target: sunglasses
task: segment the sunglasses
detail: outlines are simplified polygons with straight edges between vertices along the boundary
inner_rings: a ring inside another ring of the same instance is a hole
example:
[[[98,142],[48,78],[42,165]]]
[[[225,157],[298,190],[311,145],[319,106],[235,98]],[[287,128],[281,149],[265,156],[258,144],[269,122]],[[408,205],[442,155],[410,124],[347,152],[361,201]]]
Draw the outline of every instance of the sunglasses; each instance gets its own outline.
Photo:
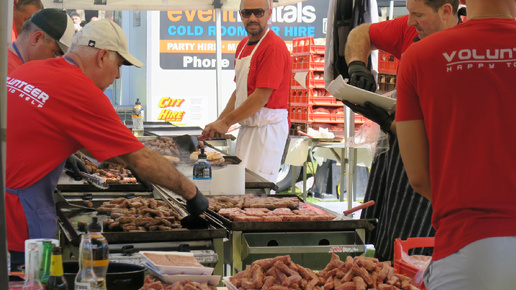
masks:
[[[243,18],[249,18],[253,13],[255,16],[255,17],[259,18],[263,17],[266,10],[260,8],[258,9],[244,9],[240,10],[240,13]]]

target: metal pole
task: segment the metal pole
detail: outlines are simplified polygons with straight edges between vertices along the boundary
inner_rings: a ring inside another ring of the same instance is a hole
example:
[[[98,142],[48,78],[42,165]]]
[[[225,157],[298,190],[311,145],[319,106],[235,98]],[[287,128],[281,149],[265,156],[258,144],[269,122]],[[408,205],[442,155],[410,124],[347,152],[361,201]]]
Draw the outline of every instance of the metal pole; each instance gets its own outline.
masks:
[[[216,98],[217,118],[219,115],[219,98],[221,97],[222,93],[222,87],[220,82],[221,80],[221,70],[222,72],[221,63],[222,59],[221,30],[221,23],[222,13],[221,9],[216,9]]]
[[[389,10],[389,16],[388,20],[392,20],[393,18],[394,2],[393,0],[390,1]]]
[[[7,102],[6,78],[7,74],[7,48],[10,41],[10,35],[12,27],[13,4],[13,0],[9,0],[5,1],[2,1],[1,18],[5,20],[0,21],[0,39],[4,39],[4,45],[0,46],[2,60],[0,68],[0,97],[0,134],[1,138],[0,147],[1,154],[0,159],[0,235],[0,249],[0,289],[9,289],[8,284],[7,252],[6,229],[5,206],[5,172],[6,148]]]

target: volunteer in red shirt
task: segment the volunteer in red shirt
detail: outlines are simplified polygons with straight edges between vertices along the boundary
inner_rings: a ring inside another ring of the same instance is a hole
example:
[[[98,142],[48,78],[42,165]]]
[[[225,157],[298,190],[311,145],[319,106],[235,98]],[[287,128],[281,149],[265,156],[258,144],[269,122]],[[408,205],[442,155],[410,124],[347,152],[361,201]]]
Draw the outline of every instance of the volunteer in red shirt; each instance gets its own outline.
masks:
[[[34,60],[42,60],[54,57],[59,57],[66,53],[71,44],[71,39],[75,33],[73,23],[71,19],[65,11],[56,9],[43,9],[35,14],[25,23],[17,40],[8,46],[8,74],[12,73],[14,70],[26,62]]]
[[[428,289],[515,289],[516,277],[514,270],[516,266],[516,182],[516,155],[514,151],[516,114],[513,109],[516,105],[514,93],[516,38],[510,36],[516,34],[516,0],[466,0],[468,19],[465,23],[431,36],[411,46],[405,53],[398,72],[398,97],[396,119],[401,155],[411,184],[416,191],[432,201],[434,211],[432,219],[436,231],[434,255],[425,273],[425,284]]]
[[[170,162],[158,153],[144,146],[121,121],[109,100],[103,92],[115,79],[120,77],[120,66],[125,64],[141,67],[142,63],[128,52],[128,44],[124,33],[120,27],[112,21],[106,19],[89,23],[72,37],[72,45],[63,58],[53,58],[42,61],[32,61],[21,66],[7,77],[8,127],[6,139],[6,212],[8,247],[13,261],[23,262],[24,241],[29,238],[55,238],[58,230],[53,193],[64,166],[65,159],[77,150],[85,148],[99,161],[109,160],[129,167],[141,178],[169,189],[187,199],[187,211],[196,216],[208,208],[208,201],[187,178],[180,174]]]
[[[393,115],[389,115],[386,111],[371,104],[367,107],[345,102],[353,111],[361,114],[379,124],[382,130],[388,134],[389,151],[376,155],[371,166],[371,171],[366,190],[364,201],[375,200],[376,205],[362,210],[361,218],[368,219],[378,219],[377,228],[366,236],[366,242],[374,244],[375,248],[375,256],[381,260],[393,260],[394,252],[394,242],[396,238],[406,239],[410,237],[428,237],[436,234],[431,222],[432,208],[431,202],[418,194],[411,188],[400,157]],[[453,26],[458,23],[458,0],[429,1],[415,0],[407,0],[405,4],[410,14],[388,21],[371,24],[362,24],[351,31],[347,40],[345,54],[349,68],[350,84],[373,92],[377,89],[375,78],[366,65],[371,50],[379,49],[389,53],[400,59],[406,49],[416,41],[439,31]],[[432,249],[422,248],[416,248],[414,254],[430,255]]]
[[[241,124],[236,144],[235,155],[242,159],[242,165],[271,182],[276,182],[279,171],[282,155],[289,131],[288,114],[288,103],[291,65],[290,54],[284,42],[274,32],[269,30],[267,21],[271,18],[272,9],[268,0],[242,0],[240,14],[248,36],[241,41],[237,47],[235,58],[236,88],[222,113],[215,122],[208,124],[203,131],[203,138],[211,138],[220,136],[226,133],[230,126],[237,123]]]
[[[13,15],[13,22],[11,42],[15,41],[21,32],[23,25],[34,13],[44,8],[43,4],[42,4],[41,0],[14,0]]]

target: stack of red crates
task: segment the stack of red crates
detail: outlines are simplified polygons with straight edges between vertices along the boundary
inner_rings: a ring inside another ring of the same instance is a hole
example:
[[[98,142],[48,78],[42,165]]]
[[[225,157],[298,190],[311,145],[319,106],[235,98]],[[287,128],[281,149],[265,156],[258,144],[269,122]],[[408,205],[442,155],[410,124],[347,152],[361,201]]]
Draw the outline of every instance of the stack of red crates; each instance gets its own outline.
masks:
[[[379,86],[379,92],[386,92],[391,91],[395,89],[396,80],[396,76],[399,64],[399,60],[392,55],[386,52],[379,51],[378,56],[378,70],[379,74],[378,78]]]
[[[327,128],[331,131],[336,132],[337,137],[344,129],[344,106],[342,102],[338,101],[325,89],[324,74],[324,61],[325,45],[316,45],[313,37],[301,37],[293,39],[292,62],[291,84],[290,97],[290,111],[289,116],[292,123],[305,124],[315,129],[320,127]],[[306,73],[305,87],[302,86],[295,78],[296,73]],[[355,123],[360,126],[365,120],[362,116],[356,115]]]

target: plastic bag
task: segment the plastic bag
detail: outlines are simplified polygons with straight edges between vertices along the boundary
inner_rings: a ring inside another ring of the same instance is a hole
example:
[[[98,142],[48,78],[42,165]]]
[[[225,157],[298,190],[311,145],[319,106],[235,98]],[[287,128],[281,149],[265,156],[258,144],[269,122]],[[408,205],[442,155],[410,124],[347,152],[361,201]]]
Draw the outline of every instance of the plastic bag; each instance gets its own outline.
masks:
[[[389,148],[387,139],[389,135],[382,132],[378,124],[368,119],[364,124],[359,127],[355,132],[355,135],[347,139],[346,146],[349,147],[366,147],[370,153],[374,156],[381,154],[386,152]]]

